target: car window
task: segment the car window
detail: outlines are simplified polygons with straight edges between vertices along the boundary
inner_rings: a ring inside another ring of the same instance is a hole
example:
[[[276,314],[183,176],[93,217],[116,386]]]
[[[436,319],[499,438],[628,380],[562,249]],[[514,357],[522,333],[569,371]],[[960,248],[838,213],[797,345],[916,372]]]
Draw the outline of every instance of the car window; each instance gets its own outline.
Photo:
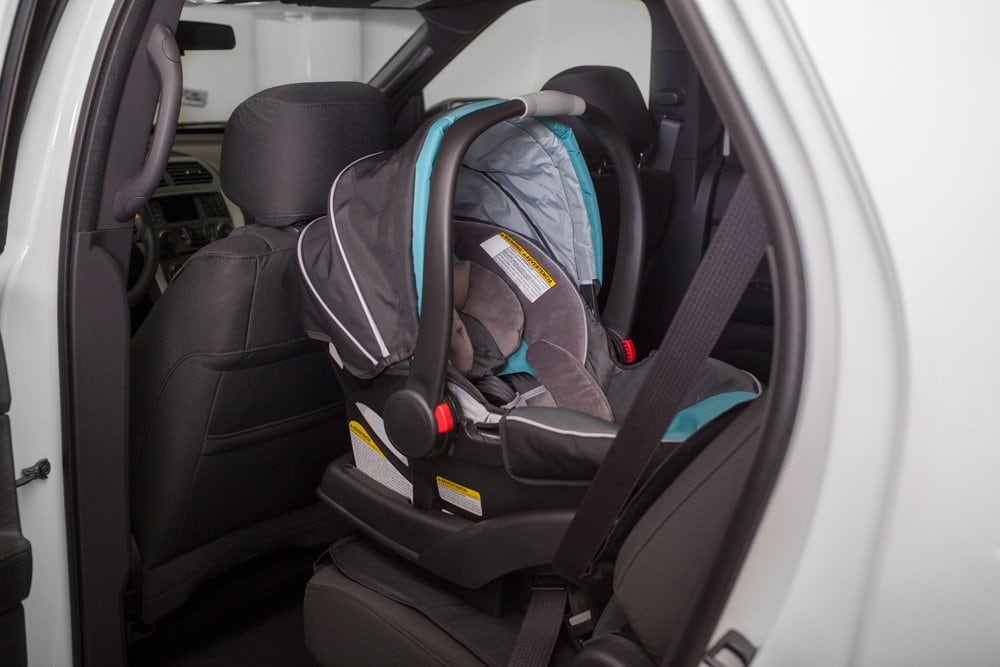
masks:
[[[186,4],[181,17],[184,21],[198,21],[231,25],[235,36],[235,48],[228,50],[187,51],[182,57],[184,81],[184,99],[180,114],[180,123],[224,122],[238,104],[256,92],[277,85],[310,81],[368,81],[396,51],[422,24],[422,19],[416,11],[391,9],[337,9],[294,6],[277,1],[238,6]]]
[[[568,68],[579,65],[613,65],[627,70],[633,75],[648,102],[651,46],[651,26],[648,12],[641,0],[534,0],[513,8],[483,32],[430,82],[424,90],[425,105],[429,108],[446,99],[481,97],[511,97],[540,89],[550,77]]]

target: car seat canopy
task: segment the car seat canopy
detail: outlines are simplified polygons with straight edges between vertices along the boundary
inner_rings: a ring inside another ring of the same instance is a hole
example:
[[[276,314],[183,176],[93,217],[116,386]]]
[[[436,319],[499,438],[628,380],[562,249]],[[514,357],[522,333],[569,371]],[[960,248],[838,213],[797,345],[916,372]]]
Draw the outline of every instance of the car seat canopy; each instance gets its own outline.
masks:
[[[590,203],[595,200],[593,186],[587,169],[577,170],[583,163],[574,136],[565,125],[549,120],[520,119],[501,122],[480,135],[467,152],[459,173],[455,202],[455,217],[492,223],[519,234],[543,247],[578,284],[588,284],[601,278],[597,268],[602,263],[600,255],[602,246],[599,215]]]
[[[297,249],[299,270],[309,296],[300,309],[308,335],[329,342],[334,359],[355,377],[370,378],[413,355],[416,344],[423,278],[424,247],[431,172],[445,130],[463,115],[496,103],[489,101],[456,109],[426,124],[417,135],[398,150],[370,155],[351,164],[338,175],[330,190],[327,216],[314,221],[302,232]],[[554,260],[572,287],[599,282],[602,260],[601,231],[593,184],[572,132],[564,125],[551,119],[522,118],[500,122],[479,136],[466,151],[455,187],[454,218],[488,224],[534,242]]]

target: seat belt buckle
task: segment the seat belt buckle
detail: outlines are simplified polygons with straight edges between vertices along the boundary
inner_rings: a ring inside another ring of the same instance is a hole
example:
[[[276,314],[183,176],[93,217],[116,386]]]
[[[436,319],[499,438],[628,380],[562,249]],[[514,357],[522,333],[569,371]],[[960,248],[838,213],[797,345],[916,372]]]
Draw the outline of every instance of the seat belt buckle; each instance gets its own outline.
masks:
[[[571,638],[578,639],[592,633],[596,625],[596,621],[593,616],[590,610],[586,609],[578,613],[566,616],[564,622],[567,632]]]

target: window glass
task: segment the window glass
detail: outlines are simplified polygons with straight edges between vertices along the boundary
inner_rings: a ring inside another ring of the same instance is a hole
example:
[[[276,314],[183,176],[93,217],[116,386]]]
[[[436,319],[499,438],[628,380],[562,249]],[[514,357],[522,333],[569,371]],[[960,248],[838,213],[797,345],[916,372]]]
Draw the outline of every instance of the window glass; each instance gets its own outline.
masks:
[[[276,2],[244,5],[185,5],[181,20],[221,23],[233,26],[236,44],[235,49],[224,51],[187,51],[182,58],[185,93],[180,115],[180,123],[225,121],[238,104],[256,92],[276,85],[310,81],[368,81],[398,49],[423,23],[416,11],[383,9],[335,9],[297,6]]]
[[[648,102],[651,48],[651,26],[648,12],[641,0],[534,0],[513,8],[482,33],[429,83],[423,92],[427,108],[445,99],[471,97],[511,97],[537,90],[552,76],[567,68],[580,65],[613,65],[627,70],[633,75]]]

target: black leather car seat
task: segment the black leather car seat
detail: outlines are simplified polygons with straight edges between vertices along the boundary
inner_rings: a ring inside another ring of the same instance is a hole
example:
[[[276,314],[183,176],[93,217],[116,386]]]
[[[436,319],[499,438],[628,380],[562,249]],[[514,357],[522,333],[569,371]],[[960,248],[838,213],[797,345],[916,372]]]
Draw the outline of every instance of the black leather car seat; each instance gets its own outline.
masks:
[[[325,213],[328,188],[343,167],[360,157],[390,147],[388,104],[380,91],[359,83],[311,83],[282,86],[253,95],[234,111],[226,129],[221,162],[222,190],[243,210],[248,224],[200,250],[184,265],[134,337],[131,346],[131,516],[141,578],[141,619],[149,624],[181,604],[201,581],[251,558],[291,545],[327,543],[345,532],[343,521],[319,505],[314,493],[326,465],[346,448],[340,392],[323,345],[306,337],[290,309],[281,281],[293,257],[301,225]]]
[[[611,598],[598,615],[591,639],[581,646],[563,634],[549,664],[651,667],[662,662],[678,644],[711,580],[712,568],[721,550],[759,447],[768,402],[764,396],[739,413],[659,494],[650,494],[650,504],[623,538],[609,576]],[[475,595],[431,577],[404,560],[362,539],[350,536],[332,546],[325,567],[319,568],[307,586],[304,603],[305,637],[309,651],[324,667],[361,664],[398,665],[509,665],[524,613],[515,609],[489,612],[474,604]]]

